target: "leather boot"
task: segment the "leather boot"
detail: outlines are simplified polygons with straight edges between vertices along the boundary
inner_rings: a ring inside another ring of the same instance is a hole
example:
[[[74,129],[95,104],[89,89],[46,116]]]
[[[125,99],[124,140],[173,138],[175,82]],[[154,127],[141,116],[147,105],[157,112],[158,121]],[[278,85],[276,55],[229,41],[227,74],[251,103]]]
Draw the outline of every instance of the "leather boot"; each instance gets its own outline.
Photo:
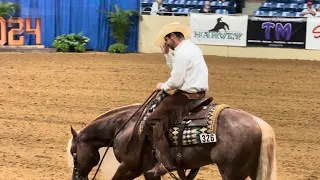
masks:
[[[147,171],[146,175],[153,177],[158,177],[164,175],[169,171],[173,170],[175,168],[173,164],[172,158],[170,152],[170,148],[168,143],[164,135],[161,135],[161,136],[158,141],[158,143],[154,146],[156,153],[156,157],[158,161],[158,162],[151,170]],[[154,143],[156,143],[155,141]]]

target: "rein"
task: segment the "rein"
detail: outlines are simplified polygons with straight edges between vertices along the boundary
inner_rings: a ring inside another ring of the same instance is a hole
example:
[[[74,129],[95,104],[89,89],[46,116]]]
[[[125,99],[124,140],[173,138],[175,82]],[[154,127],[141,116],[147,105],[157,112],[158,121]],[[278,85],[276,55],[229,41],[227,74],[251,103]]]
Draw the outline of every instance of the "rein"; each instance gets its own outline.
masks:
[[[155,90],[141,106],[131,115],[119,129],[117,133],[116,132],[114,136],[108,145],[106,150],[103,156],[101,161],[100,162],[95,174],[93,178],[91,179],[93,180],[95,179],[102,163],[105,157],[107,152],[109,149],[115,138],[121,131],[125,126],[140,109],[141,111],[141,108],[146,106],[152,99],[154,99],[155,96],[158,91],[159,90]]]

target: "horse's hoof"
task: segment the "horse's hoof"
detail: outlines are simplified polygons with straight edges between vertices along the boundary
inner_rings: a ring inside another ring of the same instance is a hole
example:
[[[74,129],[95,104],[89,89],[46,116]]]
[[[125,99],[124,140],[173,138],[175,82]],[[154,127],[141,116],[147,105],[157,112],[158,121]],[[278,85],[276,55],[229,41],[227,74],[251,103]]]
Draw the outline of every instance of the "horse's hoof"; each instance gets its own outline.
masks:
[[[148,171],[144,174],[147,179],[151,179],[156,178],[162,176],[160,174],[151,170]]]
[[[145,175],[146,177],[153,178],[159,177],[165,175],[167,172],[167,170],[165,170],[159,167],[154,167],[154,168],[146,172]]]

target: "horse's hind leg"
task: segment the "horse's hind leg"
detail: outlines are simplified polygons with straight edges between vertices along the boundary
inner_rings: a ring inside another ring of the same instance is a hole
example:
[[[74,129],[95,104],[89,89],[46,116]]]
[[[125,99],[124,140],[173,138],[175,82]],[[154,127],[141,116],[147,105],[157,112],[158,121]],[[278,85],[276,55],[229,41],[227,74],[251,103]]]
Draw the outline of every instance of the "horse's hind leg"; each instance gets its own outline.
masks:
[[[257,174],[258,173],[254,172],[253,173],[252,172],[250,176],[251,180],[256,180],[257,178]]]
[[[222,165],[218,165],[218,168],[220,172],[222,179],[223,180],[244,180],[249,176],[249,172],[243,172],[240,170],[241,166],[240,164],[240,166],[233,163],[226,163]]]
[[[249,177],[252,171],[253,164],[250,160],[252,159],[252,155],[245,153],[247,152],[242,152],[244,156],[238,152],[241,152],[238,147],[232,146],[234,147],[225,145],[221,144],[215,147],[212,149],[211,154],[212,161],[216,164],[217,164],[218,168],[223,180],[244,180],[248,177]]]
[[[123,163],[121,163],[112,179],[113,180],[133,180],[133,179],[138,177],[143,173],[139,170],[135,170],[131,168],[130,168]]]

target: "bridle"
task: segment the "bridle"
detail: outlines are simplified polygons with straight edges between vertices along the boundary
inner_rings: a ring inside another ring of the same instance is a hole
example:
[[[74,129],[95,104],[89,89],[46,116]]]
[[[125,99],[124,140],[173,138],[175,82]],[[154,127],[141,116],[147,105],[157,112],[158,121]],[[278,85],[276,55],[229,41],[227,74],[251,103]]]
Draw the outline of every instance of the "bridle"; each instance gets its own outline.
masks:
[[[87,175],[87,177],[84,177],[80,176],[80,175],[77,168],[77,159],[76,161],[77,157],[76,158],[77,154],[75,153],[72,154],[73,160],[73,173],[74,171],[73,175],[75,175],[76,179],[79,180],[89,180]]]
[[[88,180],[88,177],[85,177],[79,176],[79,174],[78,170],[76,166],[77,162],[76,163],[76,158],[74,158],[74,169],[73,167],[74,174],[77,180]]]
[[[72,153],[73,161],[73,166],[74,164],[73,170],[73,174],[76,178],[78,180],[88,180],[88,177],[84,177],[80,176],[80,175],[77,168],[77,163],[76,158],[77,160],[77,155],[76,153]],[[76,145],[78,142],[78,137],[74,140],[76,140]],[[75,148],[75,152],[77,152],[77,148],[75,146],[76,150]]]

